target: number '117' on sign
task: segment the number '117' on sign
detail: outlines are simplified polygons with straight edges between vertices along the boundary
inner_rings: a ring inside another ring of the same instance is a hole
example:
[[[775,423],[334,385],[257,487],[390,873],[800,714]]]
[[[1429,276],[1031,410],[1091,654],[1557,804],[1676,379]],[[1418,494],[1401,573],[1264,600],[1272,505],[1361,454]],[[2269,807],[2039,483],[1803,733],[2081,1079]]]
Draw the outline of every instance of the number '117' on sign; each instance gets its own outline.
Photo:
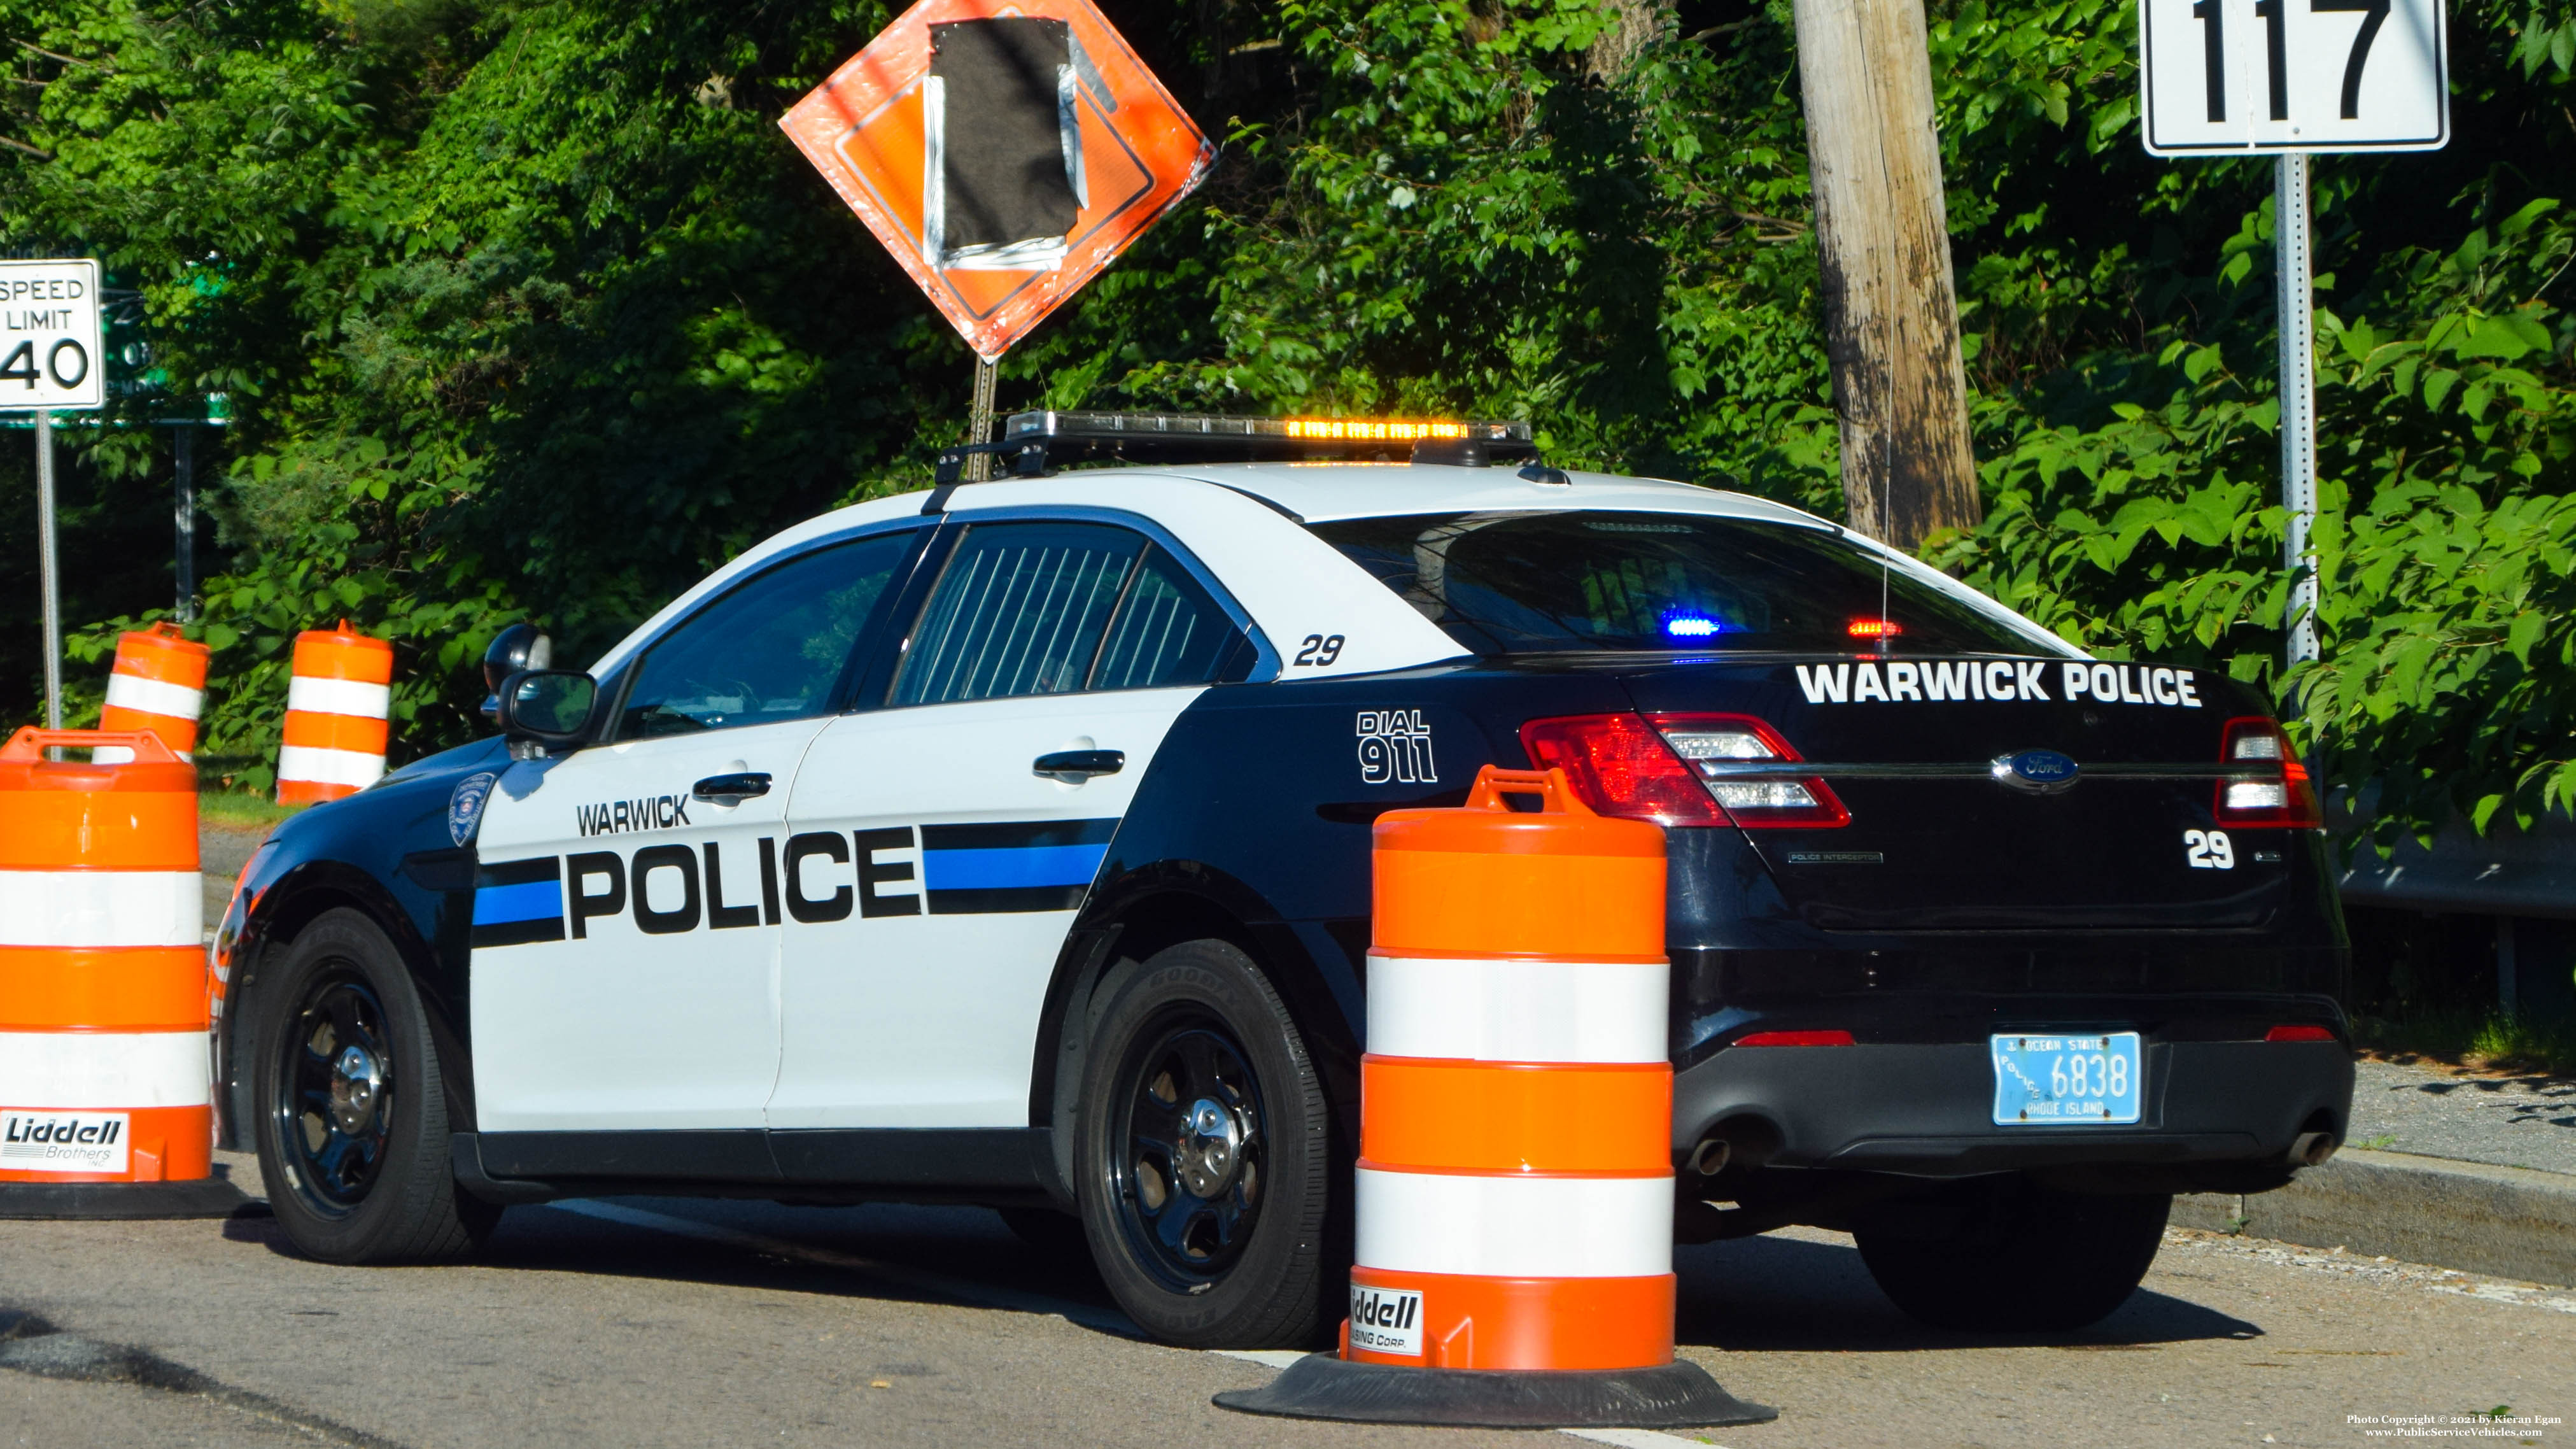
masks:
[[[2445,20],[2441,0],[2141,0],[2140,24],[2146,148],[2157,155],[2239,151],[2435,150],[2447,140],[2448,104],[2445,77]]]

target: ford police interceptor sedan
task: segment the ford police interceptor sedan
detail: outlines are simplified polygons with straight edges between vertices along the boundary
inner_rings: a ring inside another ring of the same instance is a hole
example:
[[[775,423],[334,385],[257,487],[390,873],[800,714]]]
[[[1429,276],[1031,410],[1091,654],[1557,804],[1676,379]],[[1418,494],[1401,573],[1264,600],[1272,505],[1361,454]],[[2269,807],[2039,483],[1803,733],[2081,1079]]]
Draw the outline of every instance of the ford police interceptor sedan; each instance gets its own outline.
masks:
[[[2348,1126],[2347,945],[2307,777],[2258,697],[2218,674],[2090,657],[1976,592],[1874,542],[1773,502],[1678,483],[1513,466],[1509,426],[1380,462],[1204,462],[1221,448],[1096,447],[1099,432],[1175,421],[1047,414],[1012,419],[1017,477],[868,502],[797,525],[733,560],[578,674],[550,669],[524,627],[495,646],[498,737],[419,761],[282,825],[245,869],[215,943],[224,1134],[259,1153],[279,1222],[301,1250],[335,1262],[414,1260],[467,1252],[508,1204],[609,1192],[991,1204],[1033,1242],[1084,1243],[1122,1307],[1164,1340],[1227,1347],[1308,1343],[1340,1316],[1366,1007],[1372,820],[1392,808],[1456,805],[1482,765],[1559,767],[1593,809],[1668,826],[1676,1236],[1697,1242],[1805,1223],[1847,1230],[1895,1303],[1938,1326],[2062,1330],[2108,1314],[2141,1280],[2176,1191],[2264,1191],[2331,1152]],[[1167,461],[1046,474],[1052,446]]]

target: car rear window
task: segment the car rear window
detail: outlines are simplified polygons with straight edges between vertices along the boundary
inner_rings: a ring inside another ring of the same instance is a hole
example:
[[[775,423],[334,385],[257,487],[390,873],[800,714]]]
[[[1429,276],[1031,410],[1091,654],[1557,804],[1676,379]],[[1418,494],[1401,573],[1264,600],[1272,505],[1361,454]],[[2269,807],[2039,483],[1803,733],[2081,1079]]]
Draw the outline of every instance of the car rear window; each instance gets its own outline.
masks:
[[[1448,513],[1370,518],[1310,525],[1317,533],[1476,654],[1509,654],[1584,651],[1871,651],[2031,654],[2034,642],[1976,607],[1902,571],[1884,570],[1871,552],[1820,528],[1733,518],[1635,511]]]

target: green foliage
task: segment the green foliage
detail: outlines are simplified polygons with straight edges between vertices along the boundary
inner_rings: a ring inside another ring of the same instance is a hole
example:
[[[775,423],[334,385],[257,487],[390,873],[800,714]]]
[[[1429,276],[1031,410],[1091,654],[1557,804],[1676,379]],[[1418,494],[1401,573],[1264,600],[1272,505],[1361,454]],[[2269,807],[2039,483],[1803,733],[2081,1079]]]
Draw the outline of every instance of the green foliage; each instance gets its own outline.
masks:
[[[2575,325],[2548,297],[2576,250],[2576,225],[2512,158],[2568,145],[2568,66],[2527,41],[2576,22],[2473,6],[2454,19],[2455,147],[2434,157],[2319,158],[2317,407],[2321,514],[2313,537],[2323,661],[2285,675],[2278,666],[2292,575],[2284,568],[2268,189],[2240,163],[2171,163],[2128,225],[2145,233],[2142,257],[2113,241],[2094,254],[2039,248],[1981,258],[1962,287],[2011,340],[1980,355],[2048,356],[2032,324],[2087,345],[2058,348],[2052,369],[2009,385],[1989,373],[1977,405],[1989,515],[1975,535],[1934,541],[1928,554],[2074,641],[2112,656],[2153,655],[2206,664],[2274,689],[2330,781],[2345,788],[2378,844],[2429,834],[2456,809],[2478,824],[2576,804],[2576,658],[2569,462],[2576,458]],[[2134,136],[2125,74],[2093,88],[2085,141],[2108,171]],[[2237,191],[2231,231],[2196,245],[2184,227],[2217,211]]]
[[[273,748],[286,640],[341,616],[397,641],[402,750],[471,735],[479,645],[506,619],[539,616],[578,660],[764,533],[833,504],[919,483],[963,412],[967,356],[775,129],[775,116],[892,15],[878,0],[782,9],[696,0],[0,0],[13,81],[1,95],[0,246],[87,248],[138,293],[158,375],[179,402],[223,391],[239,418],[223,445],[221,568],[204,589],[219,748]],[[2125,0],[1933,0],[1929,35],[1987,522],[1927,552],[2087,648],[2208,663],[2276,690],[2384,840],[2462,808],[2482,822],[2571,803],[2570,319],[2555,300],[2576,241],[2548,158],[2569,153],[2576,14],[2569,0],[2465,0],[2451,18],[2456,141],[2442,153],[2318,162],[2321,666],[2283,676],[2269,167],[2252,161],[2156,161],[2137,148],[2134,6]],[[1007,360],[1004,405],[1432,411],[1531,417],[1557,461],[1702,480],[1840,512],[1793,30],[1788,0],[1110,0],[1109,13],[1227,151],[1207,187]],[[160,470],[146,389],[78,439],[102,500]],[[92,666],[163,591],[97,584],[82,656]],[[100,552],[112,505],[73,543]]]

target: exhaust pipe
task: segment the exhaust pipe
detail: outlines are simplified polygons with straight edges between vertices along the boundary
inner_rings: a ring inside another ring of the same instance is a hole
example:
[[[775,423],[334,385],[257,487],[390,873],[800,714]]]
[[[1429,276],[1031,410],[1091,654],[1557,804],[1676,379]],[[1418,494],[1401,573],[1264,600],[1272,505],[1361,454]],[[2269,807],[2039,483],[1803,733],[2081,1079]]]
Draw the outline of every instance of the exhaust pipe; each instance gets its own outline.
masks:
[[[1726,1168],[1732,1156],[1733,1146],[1726,1138],[1714,1136],[1702,1140],[1693,1151],[1687,1163],[1691,1171],[1703,1177],[1714,1177]]]
[[[2321,1166],[2333,1157],[2340,1145],[2333,1133],[2312,1131],[2299,1134],[2294,1140],[2287,1155],[2289,1162],[2295,1166],[2312,1167]]]

